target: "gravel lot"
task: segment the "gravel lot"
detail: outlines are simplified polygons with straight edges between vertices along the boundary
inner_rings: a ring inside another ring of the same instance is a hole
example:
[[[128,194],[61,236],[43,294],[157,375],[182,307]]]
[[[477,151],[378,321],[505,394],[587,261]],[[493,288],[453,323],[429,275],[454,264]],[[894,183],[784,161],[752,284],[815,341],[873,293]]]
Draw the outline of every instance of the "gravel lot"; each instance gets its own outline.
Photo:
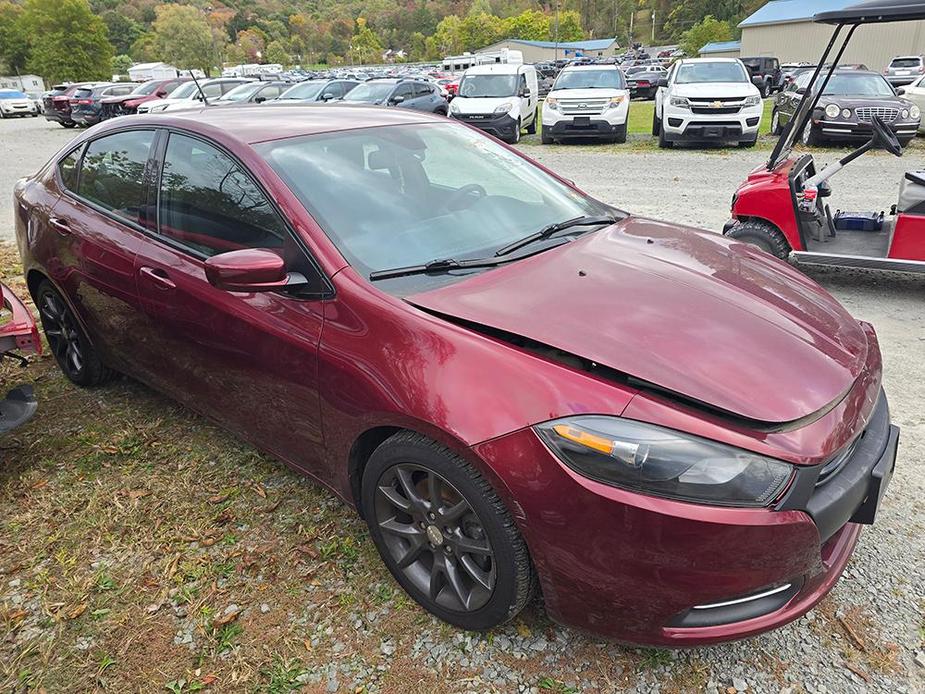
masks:
[[[925,511],[921,500],[925,497],[925,279],[881,273],[818,271],[813,275],[859,318],[872,322],[879,333],[885,364],[885,378],[894,420],[904,430],[897,470],[876,526],[865,530],[850,566],[829,600],[801,620],[775,632],[745,642],[682,653],[655,651],[646,654],[646,669],[622,672],[594,661],[623,649],[556,626],[542,631],[508,627],[497,631],[491,640],[442,628],[436,623],[422,627],[409,655],[450,675],[446,685],[454,691],[672,691],[843,692],[925,692]],[[743,176],[768,155],[761,151],[715,151],[635,152],[579,146],[545,147],[524,145],[530,155],[572,179],[595,196],[641,214],[718,230],[727,218],[730,197]],[[0,121],[0,241],[12,238],[10,191],[17,178],[33,172],[76,133],[40,119]],[[901,160],[879,154],[864,157],[836,178],[833,207],[852,210],[887,209],[895,200],[902,172],[917,165],[917,152]],[[305,683],[335,691],[339,685],[336,666],[331,674]],[[0,585],[0,606],[16,592],[5,584]],[[383,641],[382,654],[391,657],[396,647]],[[343,692],[352,679],[342,671]],[[523,665],[513,667],[502,654]],[[458,679],[455,673],[465,671],[467,679]],[[549,675],[539,680],[529,673]]]

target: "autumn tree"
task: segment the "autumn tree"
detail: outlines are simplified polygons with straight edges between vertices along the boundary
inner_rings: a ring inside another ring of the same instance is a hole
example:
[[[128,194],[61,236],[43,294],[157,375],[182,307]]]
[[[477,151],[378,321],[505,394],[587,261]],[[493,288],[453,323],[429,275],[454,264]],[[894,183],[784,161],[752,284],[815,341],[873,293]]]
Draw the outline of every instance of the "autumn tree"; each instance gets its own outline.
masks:
[[[368,26],[365,18],[359,17],[356,21],[357,31],[351,42],[350,54],[352,61],[361,64],[379,63],[382,59],[383,48],[379,38]]]
[[[29,52],[26,68],[30,71],[43,76],[50,81],[107,79],[111,76],[110,72],[113,49],[108,39],[106,24],[91,11],[87,0],[27,0],[24,5],[20,25],[28,32]]]

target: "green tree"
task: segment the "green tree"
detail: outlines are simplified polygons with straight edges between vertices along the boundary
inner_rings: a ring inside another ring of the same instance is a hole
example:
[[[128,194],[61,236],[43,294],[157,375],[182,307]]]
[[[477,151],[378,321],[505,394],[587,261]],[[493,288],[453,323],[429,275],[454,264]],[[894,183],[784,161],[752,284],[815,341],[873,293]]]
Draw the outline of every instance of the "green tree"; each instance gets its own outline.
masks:
[[[499,40],[503,34],[503,20],[491,14],[482,13],[475,15],[469,14],[460,23],[460,40],[465,50],[474,51],[485,47]]]
[[[114,56],[111,62],[111,71],[113,75],[127,76],[129,68],[133,65],[134,62],[130,56],[125,54],[120,54],[115,56]]]
[[[727,41],[732,39],[733,33],[728,22],[717,20],[711,15],[707,15],[703,20],[693,26],[682,34],[679,46],[688,56],[697,56],[701,48],[708,43],[716,41]]]
[[[437,25],[433,38],[433,45],[437,54],[442,56],[460,54],[464,49],[462,35],[462,20],[456,15],[447,15]]]
[[[568,10],[560,13],[559,19],[558,34],[559,41],[578,41],[587,37],[582,28],[580,13],[573,10]],[[554,41],[554,26],[551,21],[549,39]]]
[[[542,12],[533,9],[529,9],[516,16],[509,17],[502,22],[504,37],[531,40],[549,40],[553,24],[548,16]],[[560,41],[561,37],[561,13],[560,15]]]
[[[382,61],[383,48],[380,39],[373,30],[368,27],[365,18],[359,17],[356,21],[357,31],[351,42],[350,54],[353,62],[361,64],[378,63]]]
[[[206,17],[196,7],[173,4],[167,4],[155,7],[156,18],[152,26],[154,41],[161,59],[183,69],[202,69],[208,76],[218,56],[211,28]]]
[[[0,63],[4,64],[9,72],[22,72],[25,68],[30,51],[28,30],[23,21],[23,10],[21,6],[4,0],[0,5]]]
[[[279,64],[285,67],[291,64],[291,60],[289,51],[285,43],[280,40],[273,40],[267,45],[265,55],[266,62],[273,64]]]
[[[26,65],[27,69],[44,77],[50,81],[106,79],[110,77],[111,60],[113,51],[108,39],[106,25],[99,17],[93,14],[87,0],[26,0],[21,20],[30,38],[30,54]]]
[[[107,27],[109,39],[117,55],[129,53],[134,42],[138,40],[144,32],[143,27],[120,11],[112,10],[107,10],[100,15]]]

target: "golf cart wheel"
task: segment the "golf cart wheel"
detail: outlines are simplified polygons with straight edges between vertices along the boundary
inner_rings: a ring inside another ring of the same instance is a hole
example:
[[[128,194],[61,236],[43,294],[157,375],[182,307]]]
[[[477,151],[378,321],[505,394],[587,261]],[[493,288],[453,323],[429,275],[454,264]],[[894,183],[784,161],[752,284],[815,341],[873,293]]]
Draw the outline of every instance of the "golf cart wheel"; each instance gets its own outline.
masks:
[[[780,123],[780,116],[779,112],[776,107],[772,112],[771,129],[771,135],[775,136],[779,136],[783,133],[783,128]]]
[[[762,250],[782,260],[787,259],[791,250],[789,243],[780,230],[773,225],[762,220],[750,220],[736,224],[725,233],[727,237],[757,246]]]
[[[373,540],[386,566],[405,591],[428,611],[446,622],[467,630],[487,630],[510,620],[522,610],[532,595],[536,579],[525,543],[508,511],[487,481],[463,459],[431,440],[411,431],[397,433],[374,450],[362,474],[361,507]]]
[[[533,119],[530,125],[526,129],[526,133],[530,135],[536,134],[537,128],[537,124],[538,112],[536,109],[534,112]]]
[[[547,133],[546,127],[541,127],[541,144],[554,144],[554,139],[552,135]]]
[[[660,136],[661,132],[661,121],[653,111],[652,135],[656,137]]]
[[[101,385],[113,379],[117,374],[103,365],[99,357],[70,308],[58,291],[47,280],[39,285],[35,298],[44,332],[50,348],[61,370],[67,378],[77,385],[85,387],[91,387]]]
[[[819,146],[822,144],[822,138],[817,127],[813,126],[812,123],[807,123],[802,134],[802,141],[804,145],[812,147]]]

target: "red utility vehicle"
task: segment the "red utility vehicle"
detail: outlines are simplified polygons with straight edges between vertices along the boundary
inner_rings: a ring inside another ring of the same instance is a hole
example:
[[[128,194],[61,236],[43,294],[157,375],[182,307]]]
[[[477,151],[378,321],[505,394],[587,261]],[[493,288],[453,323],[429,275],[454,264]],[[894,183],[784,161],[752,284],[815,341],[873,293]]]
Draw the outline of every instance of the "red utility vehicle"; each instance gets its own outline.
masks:
[[[19,353],[41,353],[41,344],[36,324],[32,314],[10,288],[0,282],[0,296],[2,300],[0,307],[0,361],[6,359],[23,360]],[[0,435],[25,423],[34,413],[37,407],[31,386],[25,385],[11,389],[0,403]]]
[[[835,25],[835,30],[793,117],[785,128],[767,164],[753,171],[732,198],[732,219],[723,230],[726,236],[754,244],[780,258],[791,257],[797,264],[835,266],[925,273],[925,171],[908,171],[901,184],[898,202],[886,221],[869,214],[869,224],[841,225],[834,218],[825,200],[833,193],[828,181],[845,166],[872,149],[880,148],[896,156],[902,156],[902,146],[890,124],[899,114],[867,115],[872,138],[868,143],[818,172],[811,154],[791,156],[792,147],[811,119],[824,121],[830,116],[817,108],[820,96],[824,91],[857,27],[869,23],[925,20],[925,3],[906,0],[875,0],[815,15],[815,22]],[[828,60],[842,34],[843,38],[833,60]]]

